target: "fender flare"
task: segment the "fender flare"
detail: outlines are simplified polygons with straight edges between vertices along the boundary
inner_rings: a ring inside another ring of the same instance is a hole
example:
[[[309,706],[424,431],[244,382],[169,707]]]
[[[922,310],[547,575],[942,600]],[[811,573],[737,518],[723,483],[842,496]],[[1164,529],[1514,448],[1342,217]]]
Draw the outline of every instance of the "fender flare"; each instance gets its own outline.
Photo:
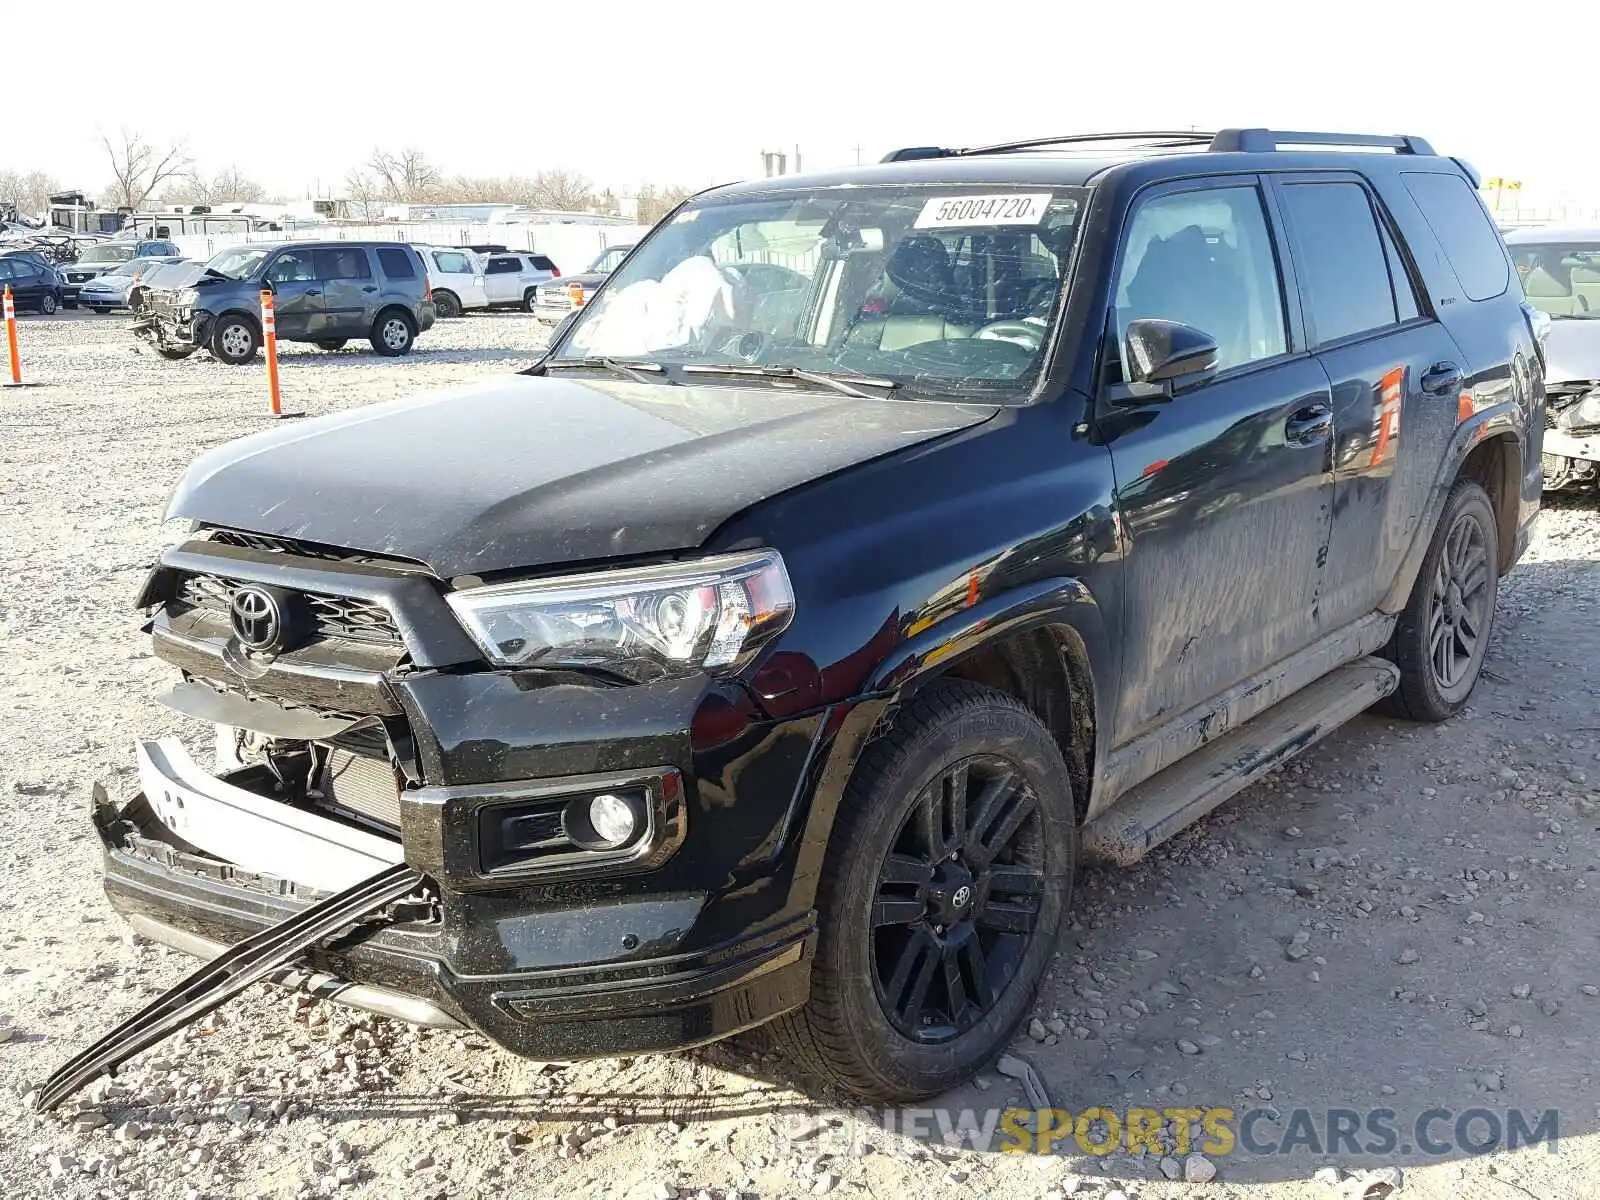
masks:
[[[1480,411],[1457,425],[1447,446],[1423,510],[1400,568],[1378,607],[1383,613],[1396,614],[1405,608],[1448,497],[1468,456],[1479,444],[1497,437],[1509,437],[1515,440],[1518,461],[1501,485],[1513,489],[1509,499],[1513,505],[1521,504],[1522,468],[1527,460],[1525,415],[1516,401],[1506,401]]]
[[[796,831],[795,899],[811,904],[838,810],[865,747],[882,728],[902,694],[928,683],[970,656],[1010,636],[1049,627],[1065,627],[1085,653],[1096,714],[1093,761],[1103,758],[1117,670],[1100,605],[1082,581],[1069,577],[1054,577],[1027,584],[974,604],[897,645],[872,674],[860,695],[825,709],[786,823]]]

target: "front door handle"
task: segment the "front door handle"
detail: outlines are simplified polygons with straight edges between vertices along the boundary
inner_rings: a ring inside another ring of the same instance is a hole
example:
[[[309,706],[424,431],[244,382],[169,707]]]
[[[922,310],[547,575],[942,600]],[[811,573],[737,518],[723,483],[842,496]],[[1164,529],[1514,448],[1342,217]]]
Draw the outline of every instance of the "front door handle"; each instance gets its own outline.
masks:
[[[375,293],[378,289],[373,285],[367,285],[362,288],[363,292],[368,294]]]
[[[1334,423],[1332,411],[1327,405],[1317,404],[1297,410],[1285,421],[1285,441],[1292,445],[1307,446],[1326,440],[1332,434]]]
[[[310,297],[320,296],[321,292],[320,289],[308,289],[304,294],[305,296]]]
[[[1463,379],[1463,374],[1460,368],[1452,362],[1445,361],[1434,364],[1421,377],[1420,386],[1424,392],[1433,395],[1447,395],[1457,390]]]

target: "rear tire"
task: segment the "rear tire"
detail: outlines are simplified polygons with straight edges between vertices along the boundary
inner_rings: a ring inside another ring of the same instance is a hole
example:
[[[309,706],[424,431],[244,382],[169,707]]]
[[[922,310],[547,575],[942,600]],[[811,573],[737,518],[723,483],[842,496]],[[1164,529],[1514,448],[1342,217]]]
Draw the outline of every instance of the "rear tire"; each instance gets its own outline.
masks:
[[[219,319],[208,345],[214,357],[230,365],[242,365],[251,361],[255,356],[259,347],[260,337],[251,321],[239,315],[227,315]]]
[[[817,892],[819,931],[809,1002],[772,1023],[771,1034],[801,1071],[864,1098],[900,1102],[931,1095],[963,1082],[1001,1053],[1030,1010],[1069,904],[1077,851],[1077,824],[1068,770],[1054,737],[1026,707],[1008,695],[963,680],[935,684],[912,698],[897,714],[892,731],[866,748],[839,809]]]
[[[454,293],[447,291],[434,291],[433,298],[436,310],[436,314],[439,319],[454,319],[463,316],[463,306]]]
[[[1379,706],[1390,714],[1418,721],[1439,722],[1454,716],[1465,706],[1477,682],[1492,630],[1498,582],[1498,531],[1493,507],[1483,488],[1473,480],[1458,480],[1447,500],[1405,609],[1401,614],[1386,653],[1402,672],[1398,689]]]
[[[54,315],[58,308],[59,300],[54,292],[46,292],[40,297],[39,308],[40,314],[46,316]]]
[[[374,323],[370,337],[370,343],[375,352],[385,357],[396,357],[408,354],[413,347],[417,328],[408,314],[396,308],[383,311]]]
[[[536,288],[528,288],[525,292],[522,304],[522,310],[527,313],[534,313],[536,305]]]

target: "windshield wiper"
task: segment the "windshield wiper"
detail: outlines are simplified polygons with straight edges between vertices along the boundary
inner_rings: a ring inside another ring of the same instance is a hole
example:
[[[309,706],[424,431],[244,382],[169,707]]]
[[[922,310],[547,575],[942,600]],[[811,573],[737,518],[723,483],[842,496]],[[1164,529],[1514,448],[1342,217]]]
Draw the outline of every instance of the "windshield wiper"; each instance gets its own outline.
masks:
[[[641,383],[672,382],[661,364],[644,360],[625,360],[607,356],[588,356],[580,358],[565,358],[553,359],[545,364],[546,368],[575,368],[582,367],[607,369]]]
[[[686,374],[722,374],[763,378],[789,378],[817,384],[856,398],[871,398],[869,393],[860,389],[868,387],[889,391],[900,386],[895,380],[853,374],[841,376],[784,365],[777,366],[733,364],[697,364],[685,366],[682,371]]]

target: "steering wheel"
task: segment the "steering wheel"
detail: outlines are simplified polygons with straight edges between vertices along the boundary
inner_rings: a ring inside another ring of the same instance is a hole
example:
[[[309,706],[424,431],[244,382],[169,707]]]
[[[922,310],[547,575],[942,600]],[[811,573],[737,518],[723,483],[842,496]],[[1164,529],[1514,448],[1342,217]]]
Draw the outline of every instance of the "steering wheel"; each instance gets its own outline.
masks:
[[[1025,320],[1000,320],[988,324],[978,329],[974,335],[976,339],[1004,341],[1017,345],[1031,352],[1036,352],[1041,348],[1045,329],[1043,325]]]

